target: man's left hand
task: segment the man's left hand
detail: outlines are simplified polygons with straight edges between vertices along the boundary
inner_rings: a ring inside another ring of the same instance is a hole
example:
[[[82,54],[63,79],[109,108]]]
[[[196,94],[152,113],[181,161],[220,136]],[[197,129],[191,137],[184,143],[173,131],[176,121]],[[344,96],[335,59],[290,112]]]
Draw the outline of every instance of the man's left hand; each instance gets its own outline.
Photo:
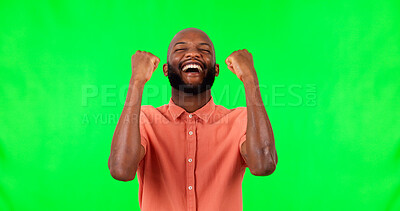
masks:
[[[255,80],[257,79],[257,77],[253,62],[252,54],[245,49],[241,50],[234,51],[230,56],[229,55],[225,61],[228,67],[228,69],[232,71],[242,82]]]

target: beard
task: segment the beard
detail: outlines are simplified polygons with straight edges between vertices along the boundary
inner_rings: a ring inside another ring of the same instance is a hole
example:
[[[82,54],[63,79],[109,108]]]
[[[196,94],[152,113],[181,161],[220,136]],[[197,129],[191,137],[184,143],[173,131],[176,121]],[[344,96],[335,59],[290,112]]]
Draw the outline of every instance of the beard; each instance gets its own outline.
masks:
[[[195,95],[205,92],[207,90],[211,89],[215,79],[215,64],[213,67],[209,68],[206,75],[203,80],[201,84],[197,85],[186,84],[182,79],[182,77],[178,74],[179,70],[178,70],[173,67],[168,63],[167,62],[168,68],[168,78],[170,83],[172,87],[185,93]]]

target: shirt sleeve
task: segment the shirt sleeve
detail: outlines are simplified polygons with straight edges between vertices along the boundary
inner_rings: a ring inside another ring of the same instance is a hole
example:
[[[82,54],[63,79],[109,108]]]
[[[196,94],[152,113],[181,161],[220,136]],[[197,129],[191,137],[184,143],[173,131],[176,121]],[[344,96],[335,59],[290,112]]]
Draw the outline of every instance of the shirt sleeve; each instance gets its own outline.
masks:
[[[149,141],[148,134],[146,128],[150,126],[150,123],[143,109],[141,109],[140,116],[140,129],[141,141],[141,145],[144,147],[145,151],[145,155],[146,155],[148,148],[149,144],[148,139]]]
[[[242,125],[241,128],[242,134],[239,140],[239,151],[241,155],[242,164],[244,167],[248,167],[246,162],[243,156],[242,157],[242,153],[241,149],[242,145],[246,140],[247,121],[247,108],[244,108],[242,112],[241,113],[239,120],[240,123],[246,122],[246,124],[240,124]]]
[[[244,167],[248,167],[246,162],[243,156],[242,157],[242,153],[241,149],[242,145],[246,140],[246,133],[240,138],[239,143],[239,151],[241,155],[242,160],[242,164]]]

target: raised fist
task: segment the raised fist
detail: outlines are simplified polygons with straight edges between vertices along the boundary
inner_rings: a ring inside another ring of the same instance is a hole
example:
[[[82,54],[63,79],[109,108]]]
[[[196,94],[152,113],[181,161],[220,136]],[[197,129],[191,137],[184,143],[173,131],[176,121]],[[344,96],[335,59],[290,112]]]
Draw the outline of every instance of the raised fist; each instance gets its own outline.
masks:
[[[132,64],[132,76],[131,80],[137,82],[145,83],[150,79],[153,72],[154,72],[158,65],[160,61],[160,59],[156,56],[148,52],[138,50],[135,54],[132,55],[132,60],[131,58]]]
[[[229,55],[225,61],[229,70],[230,70],[243,82],[247,79],[253,79],[257,78],[253,62],[253,58],[251,53],[250,53],[245,49],[241,50],[234,51],[230,56]]]

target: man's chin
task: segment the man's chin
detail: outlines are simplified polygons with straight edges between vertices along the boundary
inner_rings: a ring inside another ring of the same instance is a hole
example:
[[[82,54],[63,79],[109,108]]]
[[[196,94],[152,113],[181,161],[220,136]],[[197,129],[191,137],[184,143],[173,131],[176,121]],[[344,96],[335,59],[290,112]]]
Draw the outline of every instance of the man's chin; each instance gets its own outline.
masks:
[[[186,85],[181,85],[178,87],[174,87],[174,88],[187,94],[189,94],[196,95],[204,92],[209,89],[205,89],[200,85],[194,85],[184,84]]]

